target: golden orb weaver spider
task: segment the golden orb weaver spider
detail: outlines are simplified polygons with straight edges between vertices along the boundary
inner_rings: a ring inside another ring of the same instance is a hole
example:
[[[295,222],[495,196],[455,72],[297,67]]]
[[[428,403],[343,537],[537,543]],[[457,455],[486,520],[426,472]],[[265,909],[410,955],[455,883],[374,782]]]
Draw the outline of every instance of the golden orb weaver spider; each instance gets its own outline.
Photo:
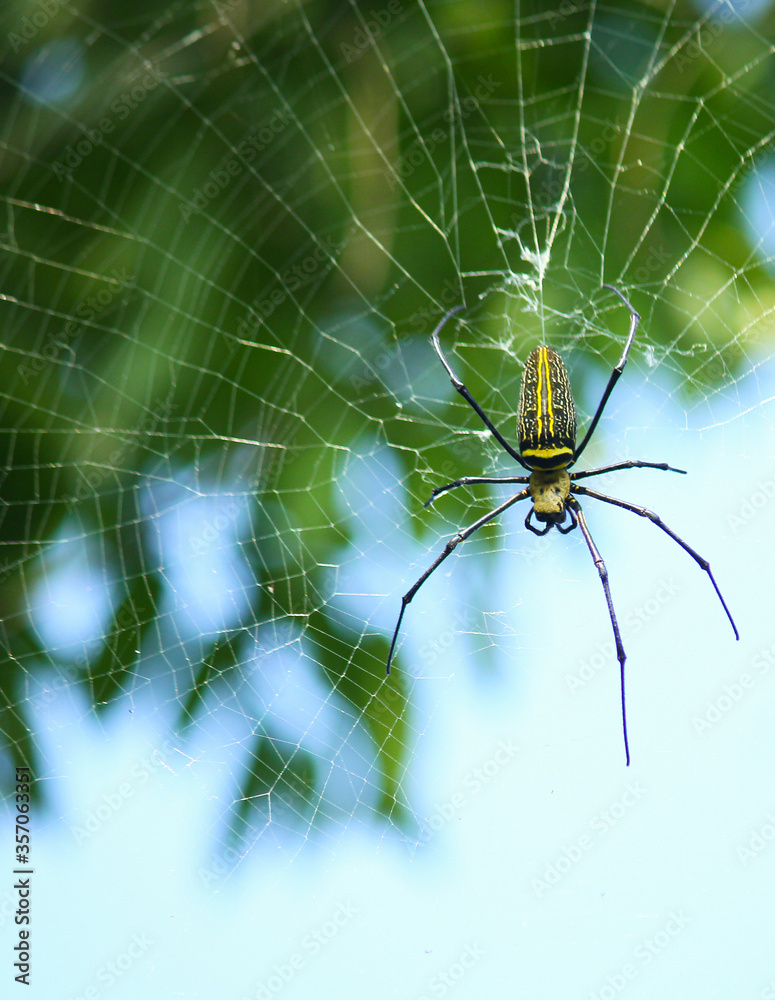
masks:
[[[544,535],[554,527],[564,534],[579,526],[598,572],[603,588],[613,632],[620,671],[622,725],[627,767],[630,763],[625,696],[625,653],[611,595],[606,566],[590,534],[583,511],[576,497],[582,495],[622,508],[648,519],[675,541],[707,573],[738,640],[738,630],[706,560],[663,523],[658,515],[644,507],[604,495],[575,483],[580,479],[631,468],[648,468],[685,474],[685,470],[675,469],[667,464],[632,460],[581,472],[568,472],[585,450],[600,419],[610,395],[626,364],[640,319],[639,315],[621,292],[611,285],[602,285],[619,297],[631,314],[629,335],[621,356],[610,377],[599,404],[580,444],[576,445],[576,411],[567,371],[561,358],[550,348],[542,346],[533,350],[527,360],[522,378],[517,418],[519,451],[515,450],[506,440],[452,369],[441,350],[438,334],[450,317],[465,307],[458,306],[448,311],[432,333],[431,341],[455,389],[474,410],[505,451],[530,473],[529,477],[464,477],[432,490],[426,508],[442,493],[463,486],[487,483],[527,484],[525,488],[451,538],[437,558],[404,595],[387,657],[388,675],[405,609],[423,584],[458,545],[516,503],[530,497],[533,504],[525,519],[525,527],[537,535]],[[545,527],[539,528],[532,521],[533,515]],[[564,527],[567,513],[570,523]]]

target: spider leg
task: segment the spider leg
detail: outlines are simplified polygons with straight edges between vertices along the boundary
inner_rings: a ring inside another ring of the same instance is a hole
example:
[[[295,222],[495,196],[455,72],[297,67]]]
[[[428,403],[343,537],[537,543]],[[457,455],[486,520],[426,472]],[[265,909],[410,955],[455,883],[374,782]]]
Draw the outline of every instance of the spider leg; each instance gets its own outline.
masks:
[[[531,507],[525,519],[525,527],[530,531],[538,536],[544,536],[550,531],[552,527],[556,527],[559,532],[566,534],[575,528],[577,524],[574,512],[566,504],[566,509],[570,519],[570,523],[567,527],[563,527],[556,521],[548,521],[543,529],[537,528],[532,522],[532,517],[535,512],[535,507]]]
[[[671,471],[682,474],[686,474],[686,470],[683,470],[672,467],[665,463],[655,463],[638,460],[629,460],[612,465],[584,471],[580,472],[573,472],[569,473],[570,478],[573,480],[595,476],[606,473],[634,468],[648,468],[666,471]]]
[[[582,441],[577,447],[574,454],[573,461],[577,461],[587,445],[598,423],[610,395],[626,364],[631,346],[640,320],[640,316],[624,296],[613,286],[607,284],[602,287],[614,292],[627,307],[631,315],[629,335],[621,356],[610,377],[600,402]]]
[[[709,562],[700,555],[667,526],[658,515],[644,507],[604,495],[584,487],[573,485],[574,492],[582,494],[609,504],[617,506],[630,511],[642,517],[647,518],[681,546],[708,575],[733,629],[735,638],[739,640],[739,632],[726,603],[711,571]]]
[[[457,306],[448,312],[442,319],[432,333],[431,338],[434,347],[449,377],[452,384],[457,391],[469,404],[475,411],[496,439],[506,451],[512,457],[524,468],[528,468],[521,456],[504,438],[461,380],[456,375],[443,354],[439,341],[439,332],[450,317],[457,312],[464,308],[464,306]]]
[[[623,645],[610,591],[607,568],[593,540],[588,528],[582,508],[574,497],[568,496],[567,505],[570,510],[574,511],[579,525],[600,577],[604,592],[615,641],[617,658],[620,666],[620,677],[622,724],[627,766],[630,766],[630,756],[627,727],[625,693],[625,667],[626,655]]]
[[[577,527],[577,521],[574,511],[566,504],[566,511],[569,515],[570,523],[568,526],[564,527],[556,520],[547,521],[545,527],[541,529],[537,528],[532,522],[532,517],[535,512],[535,506],[531,507],[525,519],[525,527],[533,533],[539,536],[544,536],[550,531],[552,527],[556,527],[559,532],[563,534],[568,533]]]
[[[553,522],[547,522],[545,527],[543,529],[539,529],[532,524],[532,518],[534,511],[534,507],[531,507],[526,516],[524,524],[527,529],[538,536],[543,536],[547,534],[554,525]]]
[[[529,482],[528,477],[465,477],[433,489],[430,497],[423,506],[426,508],[434,501],[437,496],[447,491],[463,486],[484,483],[510,483],[525,484]]]
[[[570,523],[567,527],[563,527],[560,523],[556,523],[557,530],[561,533],[566,534],[568,533],[577,527],[577,518],[573,508],[566,504],[566,509],[570,519]]]
[[[386,671],[389,675],[391,662],[401,624],[406,608],[422,585],[459,544],[468,538],[481,527],[498,516],[515,503],[524,499],[529,495],[529,491],[525,489],[516,494],[492,511],[479,519],[467,528],[460,531],[448,540],[442,552],[402,598],[402,605],[394,631],[387,659]]]

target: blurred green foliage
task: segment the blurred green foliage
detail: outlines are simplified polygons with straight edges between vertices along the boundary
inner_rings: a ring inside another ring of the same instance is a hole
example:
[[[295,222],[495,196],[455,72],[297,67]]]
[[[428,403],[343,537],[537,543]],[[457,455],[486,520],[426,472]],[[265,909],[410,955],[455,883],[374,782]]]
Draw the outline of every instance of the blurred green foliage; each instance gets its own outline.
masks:
[[[545,317],[551,336],[574,345],[574,328],[587,324],[588,359],[610,365],[624,321],[616,304],[601,312],[601,280],[627,288],[646,319],[643,336],[685,370],[687,391],[728,379],[741,363],[740,323],[750,332],[773,305],[772,275],[753,258],[740,219],[739,186],[773,131],[772,13],[751,29],[720,16],[700,19],[692,3],[520,4],[520,23],[505,0],[448,4],[303,2],[141,3],[128,7],[95,0],[85,13],[18,2],[4,5],[2,94],[4,236],[2,262],[2,485],[0,597],[8,662],[0,677],[2,733],[8,755],[33,765],[35,712],[27,703],[31,675],[48,665],[75,671],[97,712],[126,691],[151,634],[166,589],[143,534],[142,484],[190,467],[214,481],[228,481],[237,453],[252,490],[255,533],[240,544],[257,581],[251,622],[288,620],[304,626],[321,679],[360,720],[379,762],[378,811],[400,823],[399,783],[409,744],[410,696],[400,667],[384,681],[385,636],[345,621],[319,579],[351,537],[336,494],[342,458],[361,440],[392,444],[414,496],[428,493],[428,472],[476,473],[479,459],[438,426],[476,423],[457,400],[430,420],[383,380],[380,360],[429,328],[448,307],[489,292],[486,312],[472,308],[470,344],[499,342],[511,318],[512,354],[473,348],[455,363],[503,421],[513,415],[519,371],[510,362],[541,336]],[[48,547],[67,536],[94,541],[119,585],[101,649],[67,666],[41,642],[28,606]],[[250,807],[272,788],[307,804],[314,798],[315,762],[258,730],[236,824],[249,820]],[[181,703],[180,732],[195,723],[209,696],[241,663],[240,622],[232,632],[206,637]],[[540,277],[544,314],[515,311],[521,286],[527,304]],[[720,287],[729,291],[699,331],[692,318]]]

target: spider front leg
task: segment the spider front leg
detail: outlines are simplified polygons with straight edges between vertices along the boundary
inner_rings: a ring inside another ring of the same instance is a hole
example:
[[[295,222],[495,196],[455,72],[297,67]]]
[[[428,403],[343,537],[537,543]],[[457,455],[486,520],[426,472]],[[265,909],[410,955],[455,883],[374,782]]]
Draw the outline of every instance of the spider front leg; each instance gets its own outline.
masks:
[[[628,309],[631,315],[628,338],[619,361],[613,370],[596,411],[588,428],[581,442],[574,451],[573,462],[577,461],[585,449],[601,417],[612,391],[623,371],[628,359],[629,354],[641,317],[621,292],[612,285],[605,284],[601,286],[615,293]]]
[[[439,340],[439,332],[451,316],[465,307],[459,306],[450,310],[437,325],[431,336],[431,341],[438,356],[446,371],[453,386],[456,390],[474,410],[491,433],[509,455],[513,458],[523,467],[527,469],[528,467],[520,454],[504,438],[480,405],[474,398],[463,382],[456,375],[442,351]]]
[[[686,470],[678,469],[670,466],[666,463],[655,463],[639,460],[627,460],[616,464],[578,472],[569,472],[571,480],[586,478],[616,471],[627,470],[633,468],[646,468],[664,471],[670,471],[681,474],[686,474]]]
[[[621,638],[619,627],[615,612],[608,580],[608,573],[606,565],[599,552],[589,531],[582,508],[574,497],[568,496],[567,506],[570,511],[574,512],[584,538],[599,574],[604,592],[615,641],[617,657],[620,667],[620,679],[622,724],[627,766],[630,766],[630,757],[626,713],[625,688],[625,667],[626,655]]]

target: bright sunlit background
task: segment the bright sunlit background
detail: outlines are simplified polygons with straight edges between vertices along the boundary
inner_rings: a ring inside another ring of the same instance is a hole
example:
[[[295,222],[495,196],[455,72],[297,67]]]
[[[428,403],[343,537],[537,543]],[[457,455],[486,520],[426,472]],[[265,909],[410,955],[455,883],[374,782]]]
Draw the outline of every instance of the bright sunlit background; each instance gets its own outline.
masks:
[[[775,306],[775,14],[770,3],[593,4],[246,2],[68,6],[18,0],[2,9],[2,182],[0,578],[3,815],[0,830],[0,973],[3,997],[15,991],[15,766],[32,769],[29,997],[38,998],[397,998],[774,999],[771,933],[775,863],[772,576],[775,504],[773,321]],[[466,304],[441,333],[448,359],[512,442],[522,365],[532,346],[548,342],[567,360],[583,430],[627,338],[629,313],[601,284],[614,283],[643,315],[633,351],[579,469],[636,458],[684,468],[686,475],[642,469],[602,476],[589,486],[653,510],[709,562],[741,633],[738,643],[705,572],[646,518],[582,498],[590,530],[607,564],[626,651],[631,768],[624,765],[618,668],[601,582],[579,531],[537,538],[524,529],[524,502],[459,548],[407,607],[390,678],[384,664],[402,596],[453,535],[509,495],[506,487],[459,489],[422,508],[433,488],[459,476],[520,474],[453,389],[427,338],[449,307]]]

